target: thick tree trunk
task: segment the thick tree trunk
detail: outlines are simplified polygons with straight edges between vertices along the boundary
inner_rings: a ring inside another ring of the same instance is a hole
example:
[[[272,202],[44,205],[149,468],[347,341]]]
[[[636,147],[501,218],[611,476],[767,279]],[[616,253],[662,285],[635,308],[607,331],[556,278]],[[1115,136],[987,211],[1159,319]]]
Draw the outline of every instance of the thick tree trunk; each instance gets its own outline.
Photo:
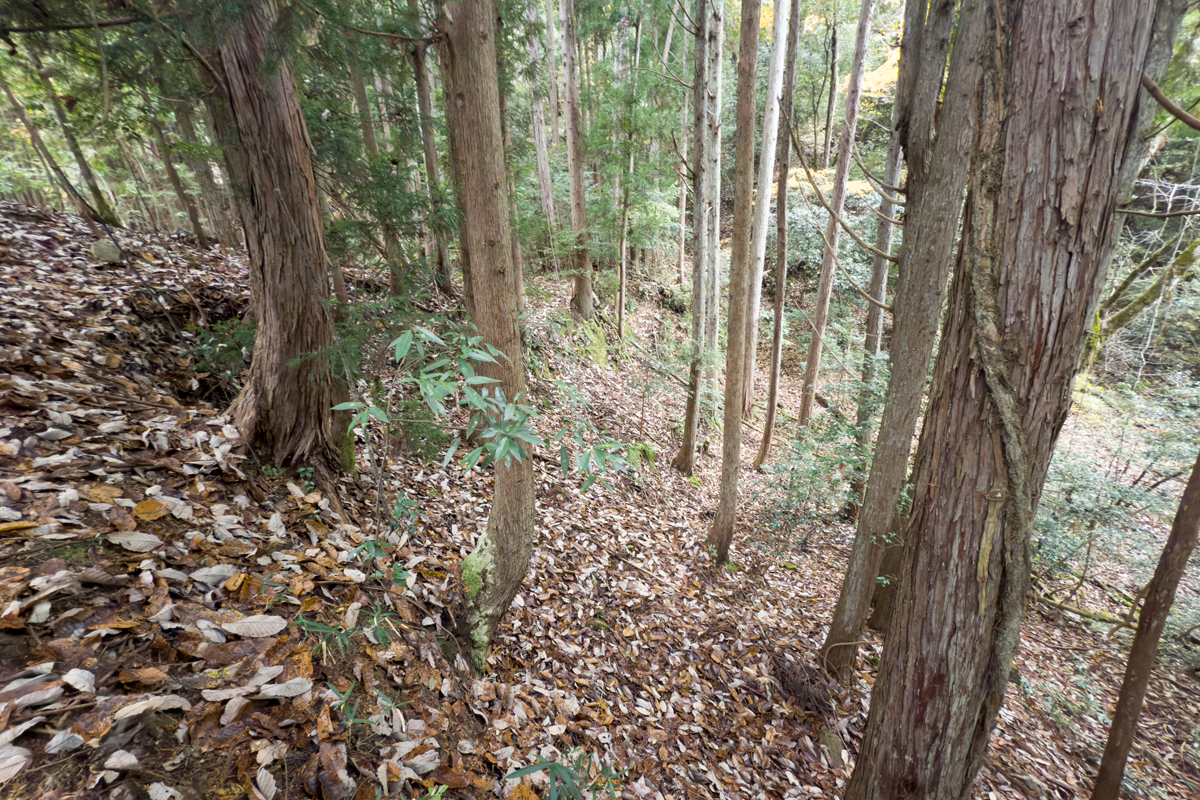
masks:
[[[429,72],[426,64],[425,45],[422,41],[413,44],[411,54],[416,84],[426,179],[432,210],[430,229],[435,257],[435,277],[437,288],[446,295],[454,296],[453,273],[446,241],[447,233],[441,223],[443,201],[432,116],[432,104]],[[416,0],[409,0],[408,7],[414,16],[420,14]]]
[[[851,160],[849,153],[854,143],[863,75],[874,0],[863,0],[860,11],[851,73],[846,94],[844,123],[839,144],[839,153],[831,203],[834,212],[828,220],[822,268],[819,280],[816,304],[813,315],[813,331],[806,363],[799,414],[799,424],[804,427],[809,423],[817,387],[820,364],[831,296],[841,228],[834,216],[843,214],[846,187]],[[836,87],[836,24],[833,33],[833,70],[829,109],[832,116]],[[825,163],[827,169],[829,157],[828,150],[832,123],[827,120]]]
[[[310,465],[326,478],[339,467],[338,434],[331,411],[342,393],[325,357],[309,357],[332,344],[332,330],[325,302],[329,289],[322,273],[326,259],[322,223],[304,123],[289,65],[274,54],[275,7],[271,1],[250,6],[240,22],[222,35],[220,55],[231,112],[241,146],[230,173],[244,169],[246,196],[241,205],[250,260],[251,286],[258,325],[253,360],[245,386],[229,409],[236,425],[262,458],[280,467]],[[303,356],[300,367],[292,363]]]
[[[758,470],[769,455],[777,412],[784,331],[784,304],[786,295],[788,266],[787,255],[788,229],[787,207],[787,190],[790,166],[790,149],[800,21],[800,1],[793,0],[790,11],[784,84],[781,102],[780,123],[783,127],[782,135],[778,137],[776,158],[778,175],[776,195],[776,224],[777,244],[775,264],[776,274],[773,329],[767,408],[760,449],[753,464]]]
[[[1132,745],[1138,719],[1146,694],[1160,639],[1181,578],[1200,535],[1200,457],[1183,492],[1173,526],[1154,575],[1145,591],[1146,599],[1139,620],[1091,800],[1117,800],[1128,755]]]
[[[573,0],[560,0],[566,86],[568,163],[572,227],[575,239],[571,262],[574,275],[574,287],[570,308],[584,320],[590,320],[594,315],[591,262],[588,244],[589,239],[583,169],[586,156],[583,150],[579,88],[576,59],[575,13]]]
[[[74,127],[70,121],[54,86],[49,71],[45,69],[36,50],[29,47],[28,52],[36,72],[41,79],[51,106],[60,125],[63,136],[76,162],[81,175],[89,191],[100,222],[119,227],[121,222],[103,192],[75,134]]]
[[[989,33],[975,55],[984,65],[976,146],[972,159],[956,276],[917,457],[914,495],[891,630],[887,637],[858,764],[845,793],[847,800],[969,797],[1005,692],[1029,582],[1029,540],[1036,504],[1057,436],[1069,409],[1072,383],[1115,241],[1114,210],[1122,190],[1117,172],[1135,146],[1135,119],[1155,1],[1079,0],[1051,6],[1015,1],[986,3]],[[1080,28],[1067,35],[1061,19],[1079,20]]]
[[[689,374],[682,444],[671,465],[685,476],[693,473],[702,384],[702,368],[705,343],[705,310],[708,290],[706,266],[708,250],[712,247],[710,218],[715,211],[717,199],[706,194],[711,185],[708,173],[709,164],[715,144],[710,135],[712,131],[708,123],[712,86],[709,76],[709,48],[716,44],[718,36],[710,27],[711,21],[709,0],[696,0],[696,27],[693,81],[693,214],[692,302],[691,333],[692,358]],[[719,10],[715,18],[720,21]]]
[[[173,152],[166,140],[161,126],[157,120],[151,117],[148,122],[152,129],[158,146],[158,154],[181,209],[187,216],[193,233],[200,247],[205,248],[209,247],[212,243],[203,228],[197,206],[191,194],[187,192],[175,167],[174,162]]]
[[[776,0],[773,25],[774,35],[768,73],[768,85],[761,138],[757,192],[752,224],[751,261],[749,268],[749,302],[746,320],[745,365],[746,375],[742,415],[747,419],[751,417],[758,339],[758,320],[761,302],[761,289],[765,257],[767,228],[771,203],[771,182],[775,172],[776,149],[780,119],[780,104],[786,52],[786,39],[788,31],[788,0]]]
[[[446,35],[441,56],[447,72],[447,102],[454,106],[451,135],[462,181],[459,200],[467,249],[472,253],[473,290],[476,298],[476,323],[486,342],[502,351],[506,358],[479,367],[480,373],[500,380],[506,398],[511,402],[526,390],[517,311],[517,276],[511,260],[511,241],[496,65],[496,12],[491,0],[465,0],[445,6],[442,27]],[[478,670],[485,670],[487,651],[499,621],[511,603],[526,572],[532,550],[534,519],[534,482],[531,454],[510,463],[496,462],[494,494],[486,531],[461,566],[467,597],[458,632],[470,652],[472,664]]]
[[[865,331],[862,382],[857,411],[855,440],[865,464],[870,462],[871,448],[871,422],[879,395],[874,389],[881,354],[884,323],[884,310],[872,303],[869,307]],[[879,206],[879,218],[874,246],[880,253],[891,254],[896,208],[888,194],[881,198]],[[887,185],[898,186],[902,163],[901,146],[897,129],[898,109],[894,107],[892,127],[882,180]],[[876,253],[873,260],[872,276],[868,291],[869,295],[880,303],[886,304],[886,292],[891,262]],[[865,482],[859,478],[851,483],[851,499],[853,519],[857,522],[862,506]]]
[[[742,436],[741,404],[746,376],[745,337],[748,303],[751,250],[751,225],[753,213],[754,151],[755,142],[754,131],[757,79],[756,71],[760,24],[760,0],[743,0],[738,65],[737,108],[737,141],[735,153],[734,213],[729,285],[728,338],[726,355],[721,477],[717,510],[707,539],[717,565],[727,562],[737,510]]]
[[[831,160],[838,79],[838,59],[837,19],[835,14],[830,30],[830,50],[831,54],[829,67],[830,81],[822,150],[821,169],[829,169]],[[839,163],[845,156],[845,151],[839,151]],[[849,92],[847,98],[847,110],[849,107]]]

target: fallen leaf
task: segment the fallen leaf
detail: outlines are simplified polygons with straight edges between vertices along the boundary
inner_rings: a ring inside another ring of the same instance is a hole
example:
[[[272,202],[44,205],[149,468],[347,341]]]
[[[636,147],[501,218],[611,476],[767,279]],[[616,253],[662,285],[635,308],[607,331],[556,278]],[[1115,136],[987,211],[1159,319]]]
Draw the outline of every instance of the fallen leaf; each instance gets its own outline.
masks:
[[[133,552],[148,552],[163,545],[163,540],[152,534],[140,532],[129,532],[125,533],[111,533],[106,537],[109,541]]]
[[[170,512],[169,507],[159,499],[151,498],[135,504],[132,514],[139,519],[145,521],[151,521],[156,520],[164,516]]]
[[[221,627],[227,632],[249,638],[262,638],[275,635],[287,627],[288,621],[282,617],[271,615],[255,615],[234,621],[222,623]]]
[[[9,744],[0,746],[0,785],[13,778],[31,762],[33,754],[29,750]]]

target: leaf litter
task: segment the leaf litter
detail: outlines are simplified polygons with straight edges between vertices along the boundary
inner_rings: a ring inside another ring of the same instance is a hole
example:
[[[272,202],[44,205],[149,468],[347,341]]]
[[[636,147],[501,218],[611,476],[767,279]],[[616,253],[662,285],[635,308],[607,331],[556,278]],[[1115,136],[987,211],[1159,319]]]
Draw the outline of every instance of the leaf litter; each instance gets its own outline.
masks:
[[[503,776],[541,760],[566,760],[578,748],[625,772],[619,791],[626,798],[839,797],[854,765],[881,645],[873,635],[851,687],[826,683],[812,664],[836,597],[852,528],[832,523],[810,532],[808,552],[785,561],[764,534],[765,483],[746,469],[734,551],[736,569],[713,568],[704,544],[719,471],[719,457],[699,457],[695,484],[669,467],[681,393],[653,388],[655,371],[633,359],[616,371],[571,355],[565,341],[581,335],[556,321],[565,289],[552,283],[548,301],[529,310],[530,347],[543,361],[531,380],[533,397],[550,400],[539,424],[550,432],[563,422],[554,376],[583,392],[592,424],[622,441],[647,444],[659,457],[581,495],[579,476],[563,477],[556,457],[536,457],[538,520],[530,573],[497,635],[485,676],[471,676],[452,641],[460,562],[487,525],[491,475],[425,463],[407,450],[388,455],[384,488],[420,502],[419,523],[409,532],[375,528],[375,477],[360,453],[359,476],[340,479],[344,520],[321,494],[259,473],[235,428],[207,398],[184,326],[236,317],[247,306],[244,255],[121,230],[116,236],[132,262],[114,267],[90,257],[88,229],[76,218],[0,202],[0,778],[17,798],[135,787],[153,798],[409,796],[441,786],[457,797],[527,797],[546,788],[544,772],[506,781]],[[974,796],[1067,798],[1087,793],[1106,729],[1096,709],[1112,708],[1126,650],[1085,625],[1030,613],[1016,667],[1023,681],[1011,689]],[[1172,662],[1157,669],[1129,783],[1186,797],[1200,782],[1192,740],[1197,714],[1194,678]],[[651,344],[680,334],[682,321],[644,304],[632,320]],[[1069,725],[1044,702],[1053,693],[1093,698],[1068,707]],[[798,392],[794,377],[784,379],[786,403]]]

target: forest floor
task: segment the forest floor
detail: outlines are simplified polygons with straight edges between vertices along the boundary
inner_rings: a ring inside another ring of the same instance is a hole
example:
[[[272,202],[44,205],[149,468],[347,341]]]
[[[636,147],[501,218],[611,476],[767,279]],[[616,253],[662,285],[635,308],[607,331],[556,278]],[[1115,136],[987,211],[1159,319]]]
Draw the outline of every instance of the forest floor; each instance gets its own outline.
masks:
[[[546,789],[547,771],[508,781],[503,776],[540,758],[596,774],[600,763],[624,770],[615,791],[629,798],[839,797],[861,740],[881,642],[872,632],[850,687],[817,680],[814,659],[835,601],[853,529],[829,519],[779,528],[771,476],[749,470],[760,436],[750,428],[732,567],[714,568],[703,543],[716,502],[719,433],[690,480],[671,470],[684,394],[670,373],[669,342],[681,339],[684,320],[647,296],[631,319],[641,345],[620,352],[565,315],[568,286],[550,277],[531,279],[527,335],[537,426],[549,437],[581,416],[644,455],[636,470],[579,493],[580,476],[563,476],[556,457],[536,456],[538,513],[533,560],[521,592],[499,630],[484,677],[470,676],[450,637],[462,559],[487,524],[491,477],[424,457],[420,441],[391,453],[381,482],[371,472],[360,435],[358,473],[339,482],[345,520],[310,482],[256,461],[211,394],[185,329],[238,317],[248,303],[243,255],[198,251],[179,240],[119,232],[127,264],[104,264],[90,255],[91,234],[79,220],[6,203],[0,205],[0,796],[8,798],[372,798],[390,796],[529,797]],[[1016,662],[1021,681],[1011,686],[975,795],[981,798],[1070,798],[1087,796],[1130,639],[1070,615],[1031,605]],[[1179,647],[1163,651],[1127,772],[1130,797],[1195,797],[1200,790],[1197,680]],[[1075,417],[1059,445],[1103,452],[1108,445],[1104,421]],[[400,494],[417,504],[405,528],[379,526],[380,507]],[[783,411],[797,407],[801,355],[792,344],[785,359]],[[1108,592],[1091,592],[1079,601],[1117,613]],[[794,431],[785,424],[774,449],[778,460]],[[573,404],[556,380],[575,385],[584,401]],[[759,359],[758,396],[765,395],[765,359]],[[1154,519],[1146,527],[1161,542],[1165,523]],[[1130,591],[1117,573],[1105,584]]]

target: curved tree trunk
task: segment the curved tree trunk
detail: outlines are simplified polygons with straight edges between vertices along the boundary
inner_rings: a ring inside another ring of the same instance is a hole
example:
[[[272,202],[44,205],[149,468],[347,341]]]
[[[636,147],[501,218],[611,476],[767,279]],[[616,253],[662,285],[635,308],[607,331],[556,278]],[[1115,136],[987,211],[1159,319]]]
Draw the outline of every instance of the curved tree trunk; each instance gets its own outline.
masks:
[[[988,31],[974,55],[984,66],[976,147],[973,153],[956,275],[917,457],[914,496],[891,631],[887,637],[858,764],[844,795],[850,800],[922,797],[933,800],[969,798],[1001,704],[1017,644],[1030,573],[1029,541],[1035,510],[1057,436],[1069,409],[1072,383],[1115,241],[1114,211],[1122,190],[1117,170],[1136,147],[1135,118],[1155,1],[1079,0],[1051,5],[1003,1],[983,3]],[[1060,21],[1077,20],[1082,28],[1063,36]]]
[[[486,342],[502,351],[507,358],[479,366],[480,373],[498,379],[510,403],[526,390],[517,311],[517,276],[513,266],[495,49],[496,15],[492,0],[465,0],[453,4],[453,15],[443,15],[445,35],[442,54],[447,80],[447,102],[455,107],[451,130],[458,173],[462,176],[460,206],[467,249],[472,253],[473,290],[476,302],[476,323]],[[485,533],[461,566],[467,597],[458,632],[469,652],[473,666],[481,672],[486,666],[487,651],[499,621],[511,603],[526,572],[532,550],[534,519],[534,480],[530,453],[524,459],[495,463],[494,495]]]
[[[739,49],[737,99],[737,137],[735,169],[734,212],[729,284],[728,339],[726,353],[725,386],[722,445],[722,466],[718,504],[713,524],[708,534],[708,543],[717,565],[727,562],[737,510],[742,436],[741,402],[744,394],[745,370],[745,335],[749,288],[751,229],[753,210],[754,153],[754,123],[757,81],[756,71],[760,17],[760,0],[743,0]]]
[[[312,357],[293,367],[293,362],[332,345],[332,329],[325,303],[328,293],[322,223],[303,119],[289,65],[274,54],[273,32],[277,17],[273,1],[253,4],[238,23],[223,34],[220,45],[226,91],[240,146],[231,173],[244,169],[246,195],[241,205],[250,260],[251,286],[258,325],[252,365],[245,386],[229,409],[237,427],[261,457],[280,467],[309,465],[328,475],[339,468],[338,439],[331,409],[342,397],[326,357]]]

